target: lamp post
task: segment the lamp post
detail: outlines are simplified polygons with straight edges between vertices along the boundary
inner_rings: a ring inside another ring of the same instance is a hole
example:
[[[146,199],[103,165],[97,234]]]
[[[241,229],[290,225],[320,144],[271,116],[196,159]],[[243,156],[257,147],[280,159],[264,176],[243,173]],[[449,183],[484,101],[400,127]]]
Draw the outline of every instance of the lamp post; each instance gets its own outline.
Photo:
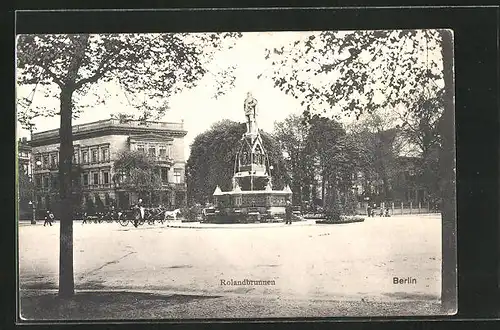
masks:
[[[30,167],[31,175],[30,175],[32,191],[32,198],[29,204],[31,205],[32,209],[32,217],[31,224],[36,224],[36,197],[34,175],[34,171],[33,164],[35,160],[33,149],[33,130],[34,126],[33,124],[29,126],[30,136],[31,148]],[[35,165],[38,167],[42,164],[40,160],[37,160]]]
[[[36,211],[35,202],[30,200],[29,203],[30,207],[31,205],[32,211],[32,217],[31,224],[36,224]]]
[[[31,224],[36,224],[36,196],[34,179],[33,166],[33,162],[30,162],[31,166],[31,173],[32,193],[32,199],[29,203],[32,207],[32,217]],[[41,161],[37,161],[36,164],[37,167],[41,165]]]

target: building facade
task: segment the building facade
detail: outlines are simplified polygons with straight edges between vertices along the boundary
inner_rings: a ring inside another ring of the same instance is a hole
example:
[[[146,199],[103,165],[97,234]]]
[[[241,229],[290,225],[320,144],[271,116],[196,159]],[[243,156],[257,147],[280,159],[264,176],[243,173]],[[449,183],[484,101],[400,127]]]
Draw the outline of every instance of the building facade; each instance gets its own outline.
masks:
[[[30,144],[27,139],[28,138],[22,137],[24,138],[19,138],[18,143],[18,159],[20,170],[29,177],[31,177],[31,148]]]
[[[31,147],[27,138],[20,138],[17,143],[18,161],[18,174],[17,172],[19,186],[18,193],[18,209],[20,218],[26,219],[31,217],[32,213],[32,203],[34,198],[33,194],[33,190],[31,188],[32,173],[31,172],[32,168],[31,159]]]
[[[399,203],[408,203],[412,202],[415,205],[428,202],[428,192],[422,176],[422,159],[418,157],[401,156],[396,159],[397,163],[397,171],[388,178],[388,187],[390,191],[390,198],[385,197],[385,191],[384,182],[375,172],[375,177],[368,179],[366,175],[361,170],[353,174],[353,191],[360,202],[365,201],[367,197],[376,203],[384,202],[388,200]]]
[[[184,138],[187,133],[183,128],[183,123],[158,122],[122,121],[118,119],[110,119],[79,125],[73,127],[73,144],[74,148],[73,163],[78,169],[77,173],[81,196],[80,200],[82,207],[91,201],[96,205],[99,201],[106,206],[114,204],[121,208],[126,208],[137,201],[140,196],[133,191],[121,188],[119,183],[114,180],[116,174],[113,165],[116,158],[123,151],[139,151],[147,153],[155,159],[162,179],[162,188],[159,192],[159,199],[152,202],[170,207],[178,207],[186,204]],[[42,132],[34,133],[31,143],[33,156],[33,169],[38,208],[46,209],[53,208],[58,192],[59,136],[59,129]]]

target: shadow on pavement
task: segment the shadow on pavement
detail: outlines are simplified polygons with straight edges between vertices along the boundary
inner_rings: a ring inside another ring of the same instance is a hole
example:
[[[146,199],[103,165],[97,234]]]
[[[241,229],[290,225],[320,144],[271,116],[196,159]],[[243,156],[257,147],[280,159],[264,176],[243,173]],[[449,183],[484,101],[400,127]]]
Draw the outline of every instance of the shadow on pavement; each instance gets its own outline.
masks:
[[[59,297],[56,293],[31,296],[21,296],[20,301],[20,309],[21,319],[28,321],[77,320],[96,320],[150,318],[162,318],[161,312],[166,308],[195,301],[218,298],[218,296],[181,295],[177,294],[169,295],[160,295],[147,293],[127,292],[104,292],[83,292],[77,293],[71,298],[64,299]]]

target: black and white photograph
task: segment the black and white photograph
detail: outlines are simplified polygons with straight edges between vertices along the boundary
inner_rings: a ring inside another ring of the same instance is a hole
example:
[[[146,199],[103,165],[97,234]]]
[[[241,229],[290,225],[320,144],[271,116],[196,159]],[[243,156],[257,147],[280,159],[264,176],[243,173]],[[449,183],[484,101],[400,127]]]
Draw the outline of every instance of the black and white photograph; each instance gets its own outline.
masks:
[[[18,314],[21,321],[163,320],[443,316],[457,313],[456,254],[455,120],[453,31],[448,29],[402,30],[348,30],[308,31],[58,34],[20,34],[16,36],[16,99]]]

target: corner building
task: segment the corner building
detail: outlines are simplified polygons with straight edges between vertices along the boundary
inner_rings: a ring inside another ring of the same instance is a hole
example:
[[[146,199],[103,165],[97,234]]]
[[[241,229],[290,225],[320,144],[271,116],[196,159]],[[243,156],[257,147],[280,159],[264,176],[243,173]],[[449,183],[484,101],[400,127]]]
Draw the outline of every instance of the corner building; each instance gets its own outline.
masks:
[[[186,201],[184,138],[187,133],[183,128],[183,123],[159,122],[148,122],[130,121],[124,122],[117,119],[109,119],[80,125],[73,126],[73,143],[74,149],[73,164],[80,166],[79,180],[82,191],[81,205],[84,206],[91,199],[95,204],[99,198],[105,207],[114,202],[119,208],[127,208],[140,197],[135,192],[121,188],[119,182],[114,181],[115,175],[113,164],[118,154],[125,150],[145,152],[156,159],[160,176],[162,180],[162,190],[156,193],[152,204],[162,204],[168,207],[176,208],[185,205]],[[33,173],[35,180],[37,204],[39,209],[46,209],[54,207],[58,192],[59,136],[59,129],[35,133],[31,142],[34,167]]]

